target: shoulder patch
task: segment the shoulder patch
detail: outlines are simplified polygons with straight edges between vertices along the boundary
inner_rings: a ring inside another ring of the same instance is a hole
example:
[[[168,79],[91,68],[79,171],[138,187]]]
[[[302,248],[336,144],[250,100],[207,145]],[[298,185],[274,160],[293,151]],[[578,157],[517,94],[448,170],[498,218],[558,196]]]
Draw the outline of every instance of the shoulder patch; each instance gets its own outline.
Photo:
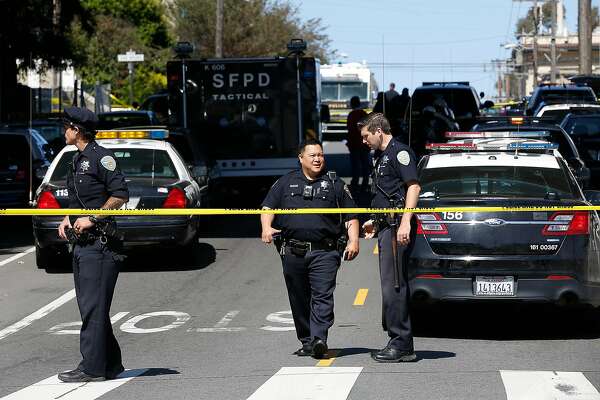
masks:
[[[105,168],[110,171],[114,171],[116,168],[116,163],[115,159],[111,156],[104,156],[100,161],[101,165]]]
[[[399,163],[405,166],[409,165],[410,161],[410,156],[408,152],[404,150],[402,151],[400,151],[397,155],[397,159]]]

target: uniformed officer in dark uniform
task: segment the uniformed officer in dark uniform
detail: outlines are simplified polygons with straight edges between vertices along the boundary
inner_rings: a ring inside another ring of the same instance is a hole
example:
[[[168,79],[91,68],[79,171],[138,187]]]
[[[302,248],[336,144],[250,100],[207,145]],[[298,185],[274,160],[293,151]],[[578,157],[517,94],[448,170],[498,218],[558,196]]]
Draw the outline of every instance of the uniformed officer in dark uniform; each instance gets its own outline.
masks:
[[[113,217],[95,216],[70,217],[66,216],[58,228],[60,237],[69,240],[73,247],[73,269],[76,295],[82,321],[80,336],[80,350],[83,358],[76,370],[60,373],[57,377],[64,382],[77,382],[100,381],[114,378],[123,371],[120,348],[113,334],[109,313],[120,266],[119,241],[116,237],[116,228]],[[78,151],[74,155],[67,177],[67,182],[69,197],[69,208],[110,209],[119,209],[128,199],[128,191],[124,177],[120,170],[113,153],[94,141],[97,118],[94,113],[84,108],[65,108],[64,122],[66,145],[76,145]]]
[[[383,302],[383,325],[390,338],[388,344],[382,349],[372,353],[372,358],[379,362],[396,362],[417,360],[414,351],[413,338],[409,310],[410,291],[408,285],[408,259],[414,240],[415,232],[411,225],[412,213],[403,213],[398,224],[398,215],[379,215],[363,224],[366,238],[372,238],[378,232],[379,262]],[[383,114],[373,113],[360,123],[363,142],[379,153],[373,172],[372,208],[412,208],[416,207],[420,191],[417,175],[415,155],[410,148],[391,135],[390,124]]]
[[[356,215],[326,214],[292,214],[282,215],[262,214],[261,218],[262,232],[262,241],[270,244],[274,236],[280,236],[281,243],[276,239],[283,265],[283,271],[298,339],[303,346],[293,354],[300,356],[311,356],[322,359],[327,353],[328,330],[334,323],[334,302],[333,295],[336,283],[336,275],[341,262],[341,255],[347,260],[355,259],[359,251],[359,225]],[[302,144],[299,149],[300,169],[289,173],[281,178],[273,185],[262,204],[263,209],[286,208],[292,209],[315,208],[337,208],[356,207],[347,186],[331,172],[326,173],[322,144],[317,141],[311,140]],[[347,244],[337,240],[346,232],[348,237]]]

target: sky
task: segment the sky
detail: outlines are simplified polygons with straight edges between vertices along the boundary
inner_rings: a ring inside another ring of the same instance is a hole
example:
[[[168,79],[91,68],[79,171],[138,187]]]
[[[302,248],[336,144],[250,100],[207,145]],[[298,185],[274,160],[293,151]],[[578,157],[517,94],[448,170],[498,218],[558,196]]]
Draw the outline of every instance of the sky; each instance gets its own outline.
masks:
[[[387,90],[389,82],[395,82],[397,90],[407,86],[411,91],[425,81],[468,81],[479,91],[484,91],[488,99],[496,95],[495,83],[499,73],[492,65],[491,60],[510,58],[510,50],[504,49],[503,44],[517,42],[514,33],[517,20],[525,16],[533,1],[490,0],[296,0],[302,19],[321,18],[326,32],[332,41],[331,47],[341,56],[329,61],[336,62],[365,62],[372,65],[380,89]],[[565,0],[568,32],[576,33],[577,19],[577,0]],[[592,6],[599,6],[600,0],[592,0]]]

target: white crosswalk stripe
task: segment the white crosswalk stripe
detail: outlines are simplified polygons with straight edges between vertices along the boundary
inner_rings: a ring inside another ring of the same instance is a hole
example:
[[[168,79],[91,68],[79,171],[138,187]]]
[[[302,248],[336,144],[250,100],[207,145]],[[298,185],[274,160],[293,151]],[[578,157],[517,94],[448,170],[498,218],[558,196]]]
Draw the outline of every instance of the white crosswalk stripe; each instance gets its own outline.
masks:
[[[362,370],[362,367],[283,367],[246,400],[278,400],[282,399],[291,400],[345,400],[348,396]]]
[[[13,393],[0,399],[1,400],[54,400],[60,398],[60,400],[93,400],[128,382],[134,378],[141,375],[147,371],[147,369],[134,369],[123,372],[117,379],[101,382],[77,383],[64,383],[58,380],[57,374],[51,377]]]
[[[501,376],[506,390],[507,400],[600,400],[600,394],[598,391],[581,372],[534,371],[500,371]]]

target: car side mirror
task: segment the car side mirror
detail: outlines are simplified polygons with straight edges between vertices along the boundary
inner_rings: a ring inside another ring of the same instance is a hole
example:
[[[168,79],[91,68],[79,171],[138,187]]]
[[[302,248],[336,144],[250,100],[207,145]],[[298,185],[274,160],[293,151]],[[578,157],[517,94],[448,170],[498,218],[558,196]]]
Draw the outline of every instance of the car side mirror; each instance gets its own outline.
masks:
[[[582,188],[586,188],[590,182],[591,174],[590,169],[583,165],[579,159],[573,159],[578,161],[574,163],[569,163],[575,177],[577,181]]]
[[[322,104],[320,108],[320,121],[326,123],[330,122],[331,117],[330,116],[330,110],[328,105],[326,104]]]
[[[494,107],[494,102],[490,100],[487,100],[482,104],[480,108],[483,109],[488,109]]]
[[[188,165],[188,168],[192,176],[200,186],[202,186],[206,184],[208,176],[208,170],[206,166],[202,165]]]
[[[588,190],[583,192],[586,200],[590,203],[595,206],[600,205],[600,191],[592,190]]]

